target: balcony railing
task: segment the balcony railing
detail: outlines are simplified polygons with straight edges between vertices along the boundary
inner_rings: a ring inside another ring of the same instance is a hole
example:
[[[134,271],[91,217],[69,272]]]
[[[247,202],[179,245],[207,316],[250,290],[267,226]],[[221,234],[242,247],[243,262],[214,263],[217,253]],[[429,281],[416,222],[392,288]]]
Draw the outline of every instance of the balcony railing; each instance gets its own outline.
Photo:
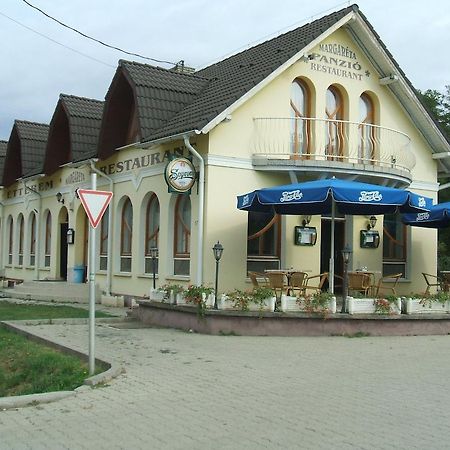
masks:
[[[345,121],[313,118],[254,118],[254,135],[252,144],[254,156],[262,156],[271,159],[283,159],[319,161],[345,163],[383,167],[411,172],[416,163],[415,157],[411,149],[411,140],[406,134],[392,129],[370,124]]]

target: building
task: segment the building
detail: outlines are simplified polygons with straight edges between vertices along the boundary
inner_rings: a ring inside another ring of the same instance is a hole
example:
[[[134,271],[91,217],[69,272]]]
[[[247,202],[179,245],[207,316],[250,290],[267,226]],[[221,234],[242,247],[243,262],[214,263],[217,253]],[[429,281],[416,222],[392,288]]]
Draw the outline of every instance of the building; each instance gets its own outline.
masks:
[[[218,240],[224,245],[220,279],[221,290],[249,286],[248,271],[290,266],[316,274],[326,271],[330,252],[330,217],[282,217],[237,211],[235,196],[262,187],[331,176],[405,188],[437,200],[440,174],[448,174],[450,145],[419,99],[415,90],[356,4],[326,16],[197,71],[179,66],[169,69],[120,60],[104,102],[61,94],[49,126],[16,121],[7,145],[2,182],[1,232],[2,266],[10,277],[25,279],[73,279],[78,266],[87,266],[87,219],[76,193],[78,188],[90,188],[90,173],[97,173],[97,188],[114,192],[113,200],[97,231],[96,279],[105,293],[147,296],[152,283],[151,247],[160,249],[157,262],[158,284],[213,284],[215,265],[212,248]],[[374,231],[379,231],[379,246],[360,239],[370,220],[367,216],[340,216],[337,225],[337,254],[347,240],[354,247],[350,268],[367,267],[385,274],[403,273],[400,292],[423,291],[421,272],[436,272],[437,231],[406,228],[398,215],[378,216]],[[316,245],[295,245],[294,230],[303,224],[317,228]],[[188,194],[169,192],[166,172],[171,171],[176,185]],[[74,244],[67,244],[67,230],[74,231]],[[187,161],[176,158],[191,158],[197,177]],[[337,256],[337,274],[341,270]]]

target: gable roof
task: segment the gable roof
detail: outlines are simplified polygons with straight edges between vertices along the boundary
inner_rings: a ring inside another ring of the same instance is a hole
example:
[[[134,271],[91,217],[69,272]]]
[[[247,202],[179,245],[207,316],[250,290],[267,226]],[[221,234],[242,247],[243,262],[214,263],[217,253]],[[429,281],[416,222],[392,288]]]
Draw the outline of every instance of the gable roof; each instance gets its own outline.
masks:
[[[125,145],[128,131],[128,126],[135,108],[141,137],[151,136],[169,120],[194,100],[208,82],[205,78],[149,65],[121,60],[106,95],[104,111],[100,134],[98,154],[102,158],[106,157],[114,151],[117,146]]]
[[[216,117],[281,66],[351,12],[357,10],[358,6],[354,5],[328,15],[234,55],[199,71],[194,74],[205,78],[209,81],[198,94],[193,101],[156,131],[150,134],[143,134],[143,140],[153,140],[192,130],[201,130]]]
[[[96,156],[98,140],[103,112],[104,102],[93,99],[64,94],[60,94],[60,100],[68,116],[71,142],[72,160],[77,161]]]
[[[49,125],[45,124],[18,120],[15,120],[14,126],[16,129],[20,140],[21,150],[22,177],[26,177],[38,174],[42,171],[42,165],[44,158],[48,135]]]

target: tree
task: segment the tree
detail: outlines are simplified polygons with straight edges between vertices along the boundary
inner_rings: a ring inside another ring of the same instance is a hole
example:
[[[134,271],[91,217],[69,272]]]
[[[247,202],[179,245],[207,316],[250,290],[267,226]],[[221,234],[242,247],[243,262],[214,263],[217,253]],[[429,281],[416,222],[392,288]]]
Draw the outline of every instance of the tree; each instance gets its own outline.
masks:
[[[446,85],[443,93],[436,90],[429,89],[422,93],[423,92],[418,91],[419,96],[428,108],[431,114],[440,125],[442,130],[450,141],[450,85]],[[438,270],[450,270],[450,228],[445,228],[438,231]],[[439,192],[439,203],[450,201],[450,189],[446,189]],[[444,183],[448,181],[450,177],[444,177],[447,179],[440,180]]]

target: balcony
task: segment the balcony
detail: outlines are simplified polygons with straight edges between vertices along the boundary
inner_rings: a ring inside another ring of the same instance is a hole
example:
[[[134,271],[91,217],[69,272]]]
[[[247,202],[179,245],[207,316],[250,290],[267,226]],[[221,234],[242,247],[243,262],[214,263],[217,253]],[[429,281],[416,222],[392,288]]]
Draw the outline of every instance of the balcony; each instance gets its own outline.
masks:
[[[309,172],[326,172],[331,175],[346,174],[356,176],[364,181],[375,182],[379,177],[398,185],[408,185],[411,181],[411,172],[417,162],[411,148],[411,140],[406,134],[392,129],[370,124],[345,121],[310,118],[254,118],[254,133],[252,141],[252,161],[255,168],[267,170],[291,170]]]

